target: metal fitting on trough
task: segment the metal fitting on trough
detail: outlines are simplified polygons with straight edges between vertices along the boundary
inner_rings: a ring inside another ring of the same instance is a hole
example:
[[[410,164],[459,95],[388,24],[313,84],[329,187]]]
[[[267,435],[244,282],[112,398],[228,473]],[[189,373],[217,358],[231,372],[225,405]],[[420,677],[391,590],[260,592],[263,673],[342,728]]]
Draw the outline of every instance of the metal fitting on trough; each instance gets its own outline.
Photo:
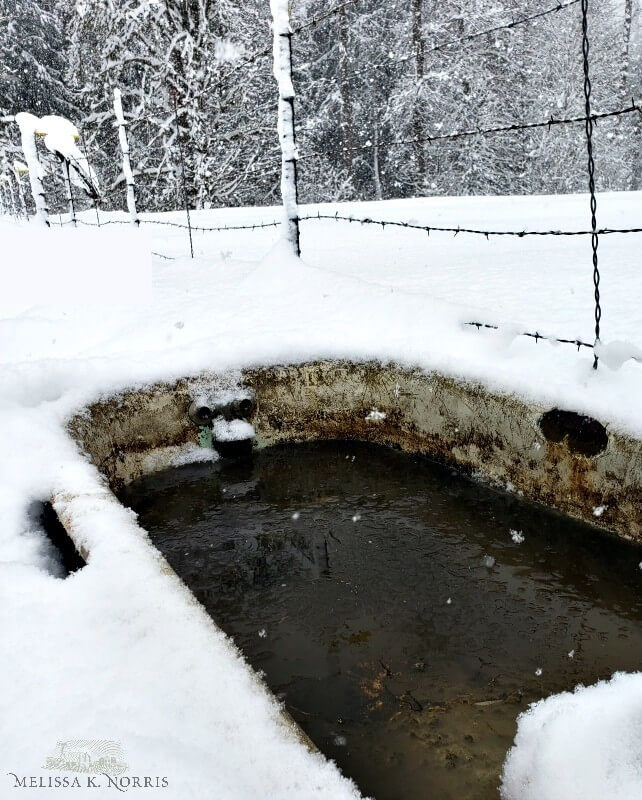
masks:
[[[223,405],[216,407],[214,416],[221,416],[227,421],[231,421],[237,419],[248,419],[254,411],[255,405],[253,399],[249,397],[243,397],[245,398],[235,399]]]
[[[255,409],[255,403],[253,398],[247,396],[240,398],[236,398],[228,402],[208,405],[201,401],[193,401],[190,405],[188,411],[188,415],[191,421],[198,426],[207,425],[211,425],[215,418],[221,417],[227,421],[242,419],[246,420],[251,416]]]
[[[188,411],[188,416],[193,423],[200,426],[203,425],[210,425],[215,415],[211,408],[201,402],[193,401],[190,405]]]

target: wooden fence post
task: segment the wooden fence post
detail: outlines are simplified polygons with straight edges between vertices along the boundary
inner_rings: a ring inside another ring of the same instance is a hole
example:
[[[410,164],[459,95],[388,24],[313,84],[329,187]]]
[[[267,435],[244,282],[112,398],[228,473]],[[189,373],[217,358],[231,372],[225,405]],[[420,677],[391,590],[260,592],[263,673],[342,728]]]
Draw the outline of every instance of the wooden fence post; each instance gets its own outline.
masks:
[[[281,192],[283,204],[283,236],[289,243],[295,256],[300,256],[300,240],[298,202],[297,157],[294,102],[295,95],[292,78],[292,34],[289,17],[288,0],[270,0],[273,21],[274,43],[274,75],[277,81],[279,91],[278,114],[278,130],[281,149]]]
[[[123,113],[121,92],[119,88],[114,88],[114,110],[118,126],[119,140],[122,155],[123,169],[123,174],[126,182],[127,190],[127,207],[131,218],[132,224],[138,226],[140,222],[137,212],[136,206],[134,177],[131,167],[129,148],[126,130],[126,124]]]

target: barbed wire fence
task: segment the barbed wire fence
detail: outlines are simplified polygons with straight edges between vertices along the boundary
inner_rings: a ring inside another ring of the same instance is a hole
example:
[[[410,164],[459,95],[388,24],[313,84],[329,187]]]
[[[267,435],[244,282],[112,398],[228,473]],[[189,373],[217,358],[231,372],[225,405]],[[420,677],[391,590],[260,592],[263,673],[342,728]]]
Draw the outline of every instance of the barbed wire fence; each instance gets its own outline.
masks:
[[[536,341],[547,340],[593,350],[595,369],[598,365],[597,347],[600,343],[602,311],[600,289],[599,238],[608,234],[642,234],[642,227],[598,228],[593,139],[594,129],[599,122],[632,114],[642,114],[642,106],[632,98],[630,104],[624,107],[595,112],[592,107],[592,89],[590,71],[589,0],[568,0],[532,14],[522,15],[505,23],[469,33],[454,39],[448,39],[424,51],[423,55],[460,46],[466,42],[529,24],[579,5],[581,16],[581,50],[583,77],[583,115],[570,117],[556,117],[552,114],[545,118],[526,120],[411,137],[393,138],[376,142],[371,141],[342,148],[343,153],[372,151],[376,148],[395,148],[413,144],[427,144],[508,134],[514,134],[541,129],[550,131],[569,125],[582,125],[585,131],[590,219],[590,228],[579,230],[519,230],[481,229],[462,226],[433,226],[397,220],[387,220],[336,213],[299,214],[297,207],[295,216],[290,219],[292,229],[289,238],[297,255],[301,223],[310,224],[321,221],[404,229],[429,235],[434,232],[482,236],[488,239],[492,237],[541,237],[554,236],[590,238],[594,303],[594,340],[592,344],[576,338],[546,336],[536,331],[521,334]],[[281,227],[281,221],[233,225],[201,226],[192,224],[187,197],[187,191],[179,116],[185,109],[177,95],[173,94],[173,114],[177,142],[181,150],[181,194],[185,204],[186,223],[140,217],[139,224],[165,226],[189,231],[190,252],[193,258],[192,232],[212,233],[230,231],[252,231]],[[286,65],[288,79],[294,82],[298,66],[292,62],[291,40],[303,32],[328,22],[360,0],[346,0],[294,26],[288,21],[287,31],[279,34],[275,20],[275,36],[287,37],[290,55]],[[297,167],[299,163],[328,157],[326,152],[313,150],[298,152],[296,146],[290,154],[274,153],[274,177],[288,172],[289,189],[297,196]],[[278,48],[278,38],[276,44],[247,55],[227,68],[220,79],[221,83],[237,72],[264,58],[274,55]],[[417,51],[411,51],[378,63],[368,63],[354,75],[407,64],[417,57]],[[96,222],[78,218],[50,220],[50,224],[59,225],[78,224],[96,226],[131,224],[128,220],[101,219],[95,203]],[[251,164],[243,170],[243,178],[266,175],[266,168],[262,165],[254,168]],[[497,330],[498,326],[489,322],[472,321],[465,324],[477,330]],[[104,197],[123,195],[119,184],[102,193]],[[292,121],[291,140],[296,141],[296,130]],[[159,258],[170,259],[174,257],[155,252]],[[294,96],[288,99],[294,113]],[[193,102],[202,92],[188,98]]]

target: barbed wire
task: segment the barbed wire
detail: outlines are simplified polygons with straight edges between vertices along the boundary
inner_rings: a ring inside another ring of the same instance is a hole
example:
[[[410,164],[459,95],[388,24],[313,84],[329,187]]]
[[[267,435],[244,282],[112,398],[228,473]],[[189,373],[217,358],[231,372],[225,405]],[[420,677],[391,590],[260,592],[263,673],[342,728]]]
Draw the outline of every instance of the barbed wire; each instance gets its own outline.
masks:
[[[581,0],[569,0],[569,2],[560,3],[554,7],[508,23],[468,34],[459,38],[445,41],[423,51],[423,57],[456,45],[504,30],[512,29],[520,25],[526,24],[548,15],[556,13],[581,2]],[[404,64],[417,57],[420,51],[414,50],[396,59],[392,58],[386,61],[370,65],[364,69],[351,71],[352,77],[367,74],[370,70],[386,68],[400,64]]]
[[[300,222],[316,220],[332,220],[365,225],[369,224],[378,225],[385,229],[385,227],[399,227],[421,231],[426,233],[437,232],[453,233],[455,236],[461,233],[481,235],[486,238],[508,236],[522,238],[532,236],[592,236],[593,230],[578,230],[574,231],[552,230],[539,231],[535,230],[488,230],[460,227],[451,227],[424,225],[401,221],[378,220],[367,217],[363,218],[337,214],[322,214],[318,212],[317,214],[298,217]],[[637,228],[603,228],[596,232],[602,235],[617,234],[642,233],[642,227]]]
[[[219,232],[241,230],[255,230],[274,227],[278,227],[281,223],[280,220],[262,223],[254,223],[239,225],[213,226],[205,226],[191,225],[165,220],[160,220],[144,219],[139,220],[141,225],[158,225],[184,229],[191,227],[191,231],[208,232]],[[107,220],[99,224],[90,222],[83,220],[78,220],[79,224],[92,227],[102,227],[106,225],[132,225],[131,220]],[[64,225],[70,223],[64,222],[55,222],[56,225]]]
[[[564,3],[559,3],[555,6],[548,9],[517,20],[480,31],[471,33],[460,38],[446,41],[439,44],[425,51],[425,53],[435,52],[444,48],[462,43],[464,41],[470,40],[501,31],[514,28],[520,25],[528,23],[551,14],[556,13],[581,2],[581,0],[570,0]]]
[[[429,234],[433,232],[443,233],[480,235],[486,238],[495,237],[515,237],[519,238],[553,236],[590,236],[594,232],[590,229],[570,231],[560,230],[487,230],[463,227],[461,226],[454,227],[426,225],[402,221],[388,220],[379,220],[367,217],[344,216],[338,213],[332,214],[323,214],[319,212],[315,214],[299,216],[299,222],[318,221],[338,221],[366,225],[370,224],[383,228],[396,227],[420,231]],[[217,226],[191,226],[192,230],[203,232],[220,232],[242,230],[257,230],[281,226],[281,220],[270,221],[270,222]],[[596,231],[600,235],[625,234],[642,233],[642,226],[633,228],[603,228]],[[141,219],[140,224],[164,226],[187,230],[187,224],[166,220]],[[102,227],[106,225],[132,225],[131,220],[105,220],[99,224],[78,219],[79,224],[92,227]],[[60,222],[51,220],[53,225],[63,225],[72,224],[73,220]]]
[[[535,339],[536,343],[540,340],[550,341],[554,343],[571,344],[577,347],[578,351],[583,347],[585,348],[594,349],[594,345],[583,341],[579,339],[573,339],[553,337],[544,335],[537,332],[522,332],[517,335]],[[478,330],[485,329],[500,330],[500,326],[493,324],[478,322],[465,322],[464,325],[474,327]]]
[[[304,30],[315,26],[336,14],[342,12],[345,8],[360,1],[358,0],[346,0],[346,1],[330,9],[317,17],[312,17],[296,27],[292,28],[292,33],[297,34]]]
[[[594,126],[598,120],[615,117],[634,112],[642,113],[642,108],[633,99],[631,105],[625,108],[607,112],[593,113],[588,117],[584,116],[569,118],[556,118],[552,116],[545,120],[528,123],[512,123],[490,128],[480,128],[422,137],[414,137],[375,143],[370,142],[350,147],[343,147],[341,152],[351,152],[367,150],[377,147],[390,147],[408,144],[425,143],[447,140],[454,140],[469,137],[490,135],[543,128],[550,128],[567,124],[586,123],[590,119]],[[304,160],[310,158],[326,157],[327,153],[320,151],[313,151],[299,155],[298,160]]]
[[[265,48],[252,52],[241,61],[234,64],[226,74],[222,75],[219,81],[203,90],[189,97],[190,102],[197,99],[207,93],[222,86],[229,77],[236,72],[254,63],[258,60],[273,54],[273,45],[271,44]],[[297,34],[306,29],[315,26],[326,19],[340,12],[345,8],[360,1],[358,0],[347,0],[323,14],[312,18],[292,29],[292,34]],[[581,0],[574,0],[575,3]]]

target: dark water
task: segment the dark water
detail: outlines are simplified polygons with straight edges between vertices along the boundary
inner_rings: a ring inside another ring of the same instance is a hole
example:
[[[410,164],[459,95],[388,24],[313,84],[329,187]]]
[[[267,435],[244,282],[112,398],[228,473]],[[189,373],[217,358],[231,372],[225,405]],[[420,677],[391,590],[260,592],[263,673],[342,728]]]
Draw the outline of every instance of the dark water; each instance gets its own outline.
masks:
[[[502,761],[514,737],[516,716],[534,700],[609,676],[616,670],[639,670],[642,653],[641,549],[611,539],[514,498],[495,493],[422,460],[378,447],[349,443],[324,443],[266,450],[251,463],[185,467],[145,479],[128,489],[122,499],[136,510],[156,545],[218,623],[230,635],[312,740],[369,794],[380,800],[455,800],[497,798]],[[525,542],[514,544],[509,531],[521,531]]]

